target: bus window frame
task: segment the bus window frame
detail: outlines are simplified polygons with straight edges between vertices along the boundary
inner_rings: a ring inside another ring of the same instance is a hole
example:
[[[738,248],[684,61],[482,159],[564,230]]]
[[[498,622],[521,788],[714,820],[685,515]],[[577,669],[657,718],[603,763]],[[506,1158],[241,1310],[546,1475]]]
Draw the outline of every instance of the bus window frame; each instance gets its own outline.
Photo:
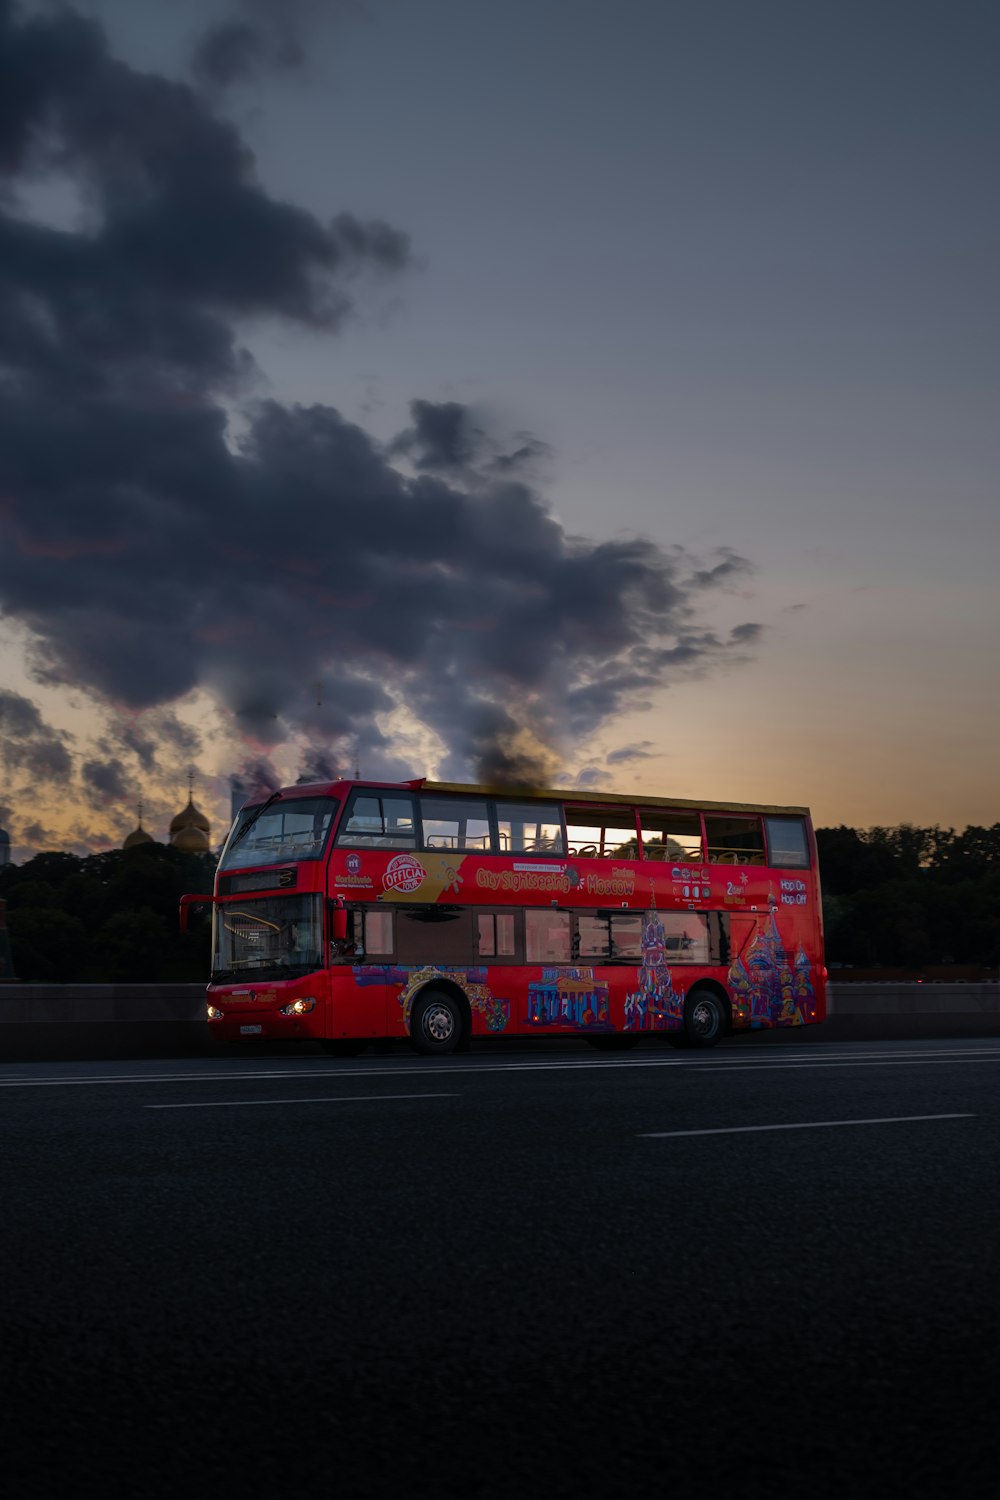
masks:
[[[472,856],[489,857],[498,853],[498,843],[497,820],[495,814],[495,799],[486,795],[478,797],[470,795],[441,793],[437,794],[428,793],[416,796],[414,800],[418,810],[417,825],[419,829],[418,848],[420,852],[446,854],[457,857]],[[467,804],[486,808],[486,820],[489,830],[489,848],[482,850],[467,845],[449,849],[427,843],[424,837],[424,802],[430,803],[437,802],[463,802]]]
[[[766,868],[768,862],[769,854],[763,813],[726,812],[718,812],[714,810],[710,813],[702,812],[703,845],[705,854],[705,864],[720,866]],[[738,857],[722,859],[713,854],[713,846],[709,843],[708,830],[709,818],[749,824],[756,824],[760,839],[760,858],[750,858],[738,851]]]
[[[765,842],[767,862],[771,868],[801,872],[813,869],[815,857],[810,836],[809,820],[805,816],[797,814],[763,814],[762,820]],[[801,830],[805,862],[801,864],[788,864],[774,858],[769,826],[772,821],[797,824]]]
[[[525,940],[523,908],[511,906],[479,906],[473,905],[473,962],[478,966],[523,966],[525,962],[524,954]],[[502,916],[511,917],[513,921],[514,954],[510,955],[485,955],[480,952],[478,920],[482,915],[493,918],[494,946],[496,948],[496,918]]]
[[[508,797],[492,797],[488,799],[490,810],[493,854],[502,858],[553,860],[557,859],[566,861],[573,857],[568,852],[568,843],[566,817],[566,805],[564,801],[550,802],[539,800],[539,807],[556,807],[559,813],[558,824],[561,832],[562,850],[508,850],[501,847],[499,826],[501,809],[507,807],[531,807],[531,799],[519,800],[515,792]]]
[[[394,850],[415,853],[421,849],[422,827],[419,820],[419,800],[409,788],[402,788],[398,790],[377,785],[353,787],[344,801],[342,810],[333,830],[332,849],[359,850]],[[355,834],[353,843],[348,831],[355,803],[363,797],[372,798],[378,801],[384,827],[385,822],[383,805],[386,800],[409,802],[413,827],[413,836],[409,842],[397,842],[387,835]]]

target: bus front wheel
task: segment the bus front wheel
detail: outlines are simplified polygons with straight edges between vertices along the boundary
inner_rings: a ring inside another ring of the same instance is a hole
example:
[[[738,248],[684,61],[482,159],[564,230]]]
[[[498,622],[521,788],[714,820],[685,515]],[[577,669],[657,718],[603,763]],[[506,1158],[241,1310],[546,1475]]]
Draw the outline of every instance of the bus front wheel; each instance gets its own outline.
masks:
[[[452,995],[440,990],[428,990],[421,995],[414,1005],[411,1017],[410,1040],[417,1051],[425,1055],[441,1055],[453,1052],[462,1041],[463,1021],[460,1004]]]
[[[712,989],[697,987],[689,994],[684,1013],[684,1036],[687,1047],[706,1048],[716,1045],[724,1035],[726,1023],[726,1013],[724,1003]]]

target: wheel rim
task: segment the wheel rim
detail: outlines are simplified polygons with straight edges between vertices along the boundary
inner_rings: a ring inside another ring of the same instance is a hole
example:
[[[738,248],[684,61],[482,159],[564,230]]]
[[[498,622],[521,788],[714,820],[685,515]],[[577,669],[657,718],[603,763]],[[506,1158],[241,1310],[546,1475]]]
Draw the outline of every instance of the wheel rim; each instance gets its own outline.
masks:
[[[455,1029],[455,1018],[452,1012],[445,1004],[435,1003],[427,1009],[422,1018],[422,1028],[426,1036],[432,1041],[439,1043],[444,1043],[451,1039]]]
[[[692,1027],[698,1038],[708,1038],[714,1035],[718,1028],[719,1023],[717,1007],[712,999],[702,998],[695,1005],[691,1014]]]

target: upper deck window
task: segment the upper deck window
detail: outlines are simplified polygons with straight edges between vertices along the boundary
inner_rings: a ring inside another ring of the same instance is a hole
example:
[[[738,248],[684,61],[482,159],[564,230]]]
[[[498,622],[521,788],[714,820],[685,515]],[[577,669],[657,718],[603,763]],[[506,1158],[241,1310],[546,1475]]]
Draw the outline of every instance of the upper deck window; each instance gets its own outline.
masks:
[[[339,802],[333,797],[283,798],[270,805],[244,808],[228,841],[220,863],[220,870],[315,859],[322,857]]]
[[[373,789],[353,792],[346,813],[345,819],[338,832],[336,842],[338,847],[361,848],[369,847],[414,849],[416,845],[416,829],[412,799],[408,794],[381,792]]]
[[[765,819],[770,856],[769,861],[773,867],[804,869],[809,867],[809,852],[804,819],[800,817],[769,817]]]
[[[709,861],[714,863],[733,864],[765,864],[765,854],[762,825],[759,816],[721,816],[705,814],[705,826]]]
[[[570,853],[578,857],[632,859],[637,858],[637,837],[635,815],[631,808],[620,806],[608,808],[581,806],[566,807],[568,844]]]
[[[700,815],[696,812],[667,809],[661,810],[644,808],[640,810],[643,858],[674,862],[700,863],[704,859]]]
[[[421,797],[421,817],[424,848],[428,850],[463,851],[489,853],[491,849],[489,810],[486,802],[461,797]]]
[[[563,830],[561,809],[558,804],[529,803],[525,804],[498,802],[496,808],[499,843],[498,852],[506,854],[518,854],[523,853],[565,855],[565,838]]]

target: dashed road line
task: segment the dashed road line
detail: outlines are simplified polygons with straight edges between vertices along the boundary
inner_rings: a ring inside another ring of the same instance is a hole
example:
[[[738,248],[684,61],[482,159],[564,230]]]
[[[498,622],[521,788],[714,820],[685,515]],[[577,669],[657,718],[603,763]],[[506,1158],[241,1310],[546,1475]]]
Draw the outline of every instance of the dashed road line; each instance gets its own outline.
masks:
[[[977,1118],[972,1114],[941,1114],[915,1116],[870,1118],[847,1120],[818,1121],[731,1127],[639,1133],[636,1139],[664,1139],[669,1138],[821,1128],[836,1128],[840,1127]]]
[[[362,1102],[366,1103],[399,1100],[456,1098],[459,1094],[425,1093],[371,1096],[328,1096],[305,1098],[290,1097],[268,1100],[201,1101],[193,1102],[144,1105],[146,1109],[157,1110],[194,1109],[216,1107],[245,1107],[261,1105],[291,1105],[318,1103]]]

